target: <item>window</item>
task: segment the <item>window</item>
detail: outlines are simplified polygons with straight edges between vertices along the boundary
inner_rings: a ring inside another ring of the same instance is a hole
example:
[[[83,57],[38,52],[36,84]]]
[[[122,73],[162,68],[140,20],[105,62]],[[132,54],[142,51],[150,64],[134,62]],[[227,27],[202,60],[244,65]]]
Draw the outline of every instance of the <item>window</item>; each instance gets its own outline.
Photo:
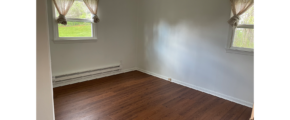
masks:
[[[54,26],[54,39],[57,40],[91,40],[96,39],[95,30],[95,24],[94,24],[92,19],[93,15],[91,14],[89,10],[85,4],[82,0],[75,0],[73,4],[66,15],[67,23],[67,25],[57,24],[58,23],[54,20],[60,15],[53,4],[53,16],[54,22],[53,20]]]
[[[236,29],[233,30],[233,33],[231,39],[230,49],[237,50],[246,51],[250,51],[250,52],[254,50],[254,6],[250,7],[245,13],[240,16],[240,20]]]

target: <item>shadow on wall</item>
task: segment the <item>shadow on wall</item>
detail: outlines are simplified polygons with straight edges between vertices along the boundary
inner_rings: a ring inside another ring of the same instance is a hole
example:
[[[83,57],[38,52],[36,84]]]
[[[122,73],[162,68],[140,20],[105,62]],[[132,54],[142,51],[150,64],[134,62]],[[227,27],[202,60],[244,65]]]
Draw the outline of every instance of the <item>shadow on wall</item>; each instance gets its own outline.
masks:
[[[249,105],[253,102],[253,56],[229,53],[226,51],[226,47],[229,35],[229,30],[230,26],[227,22],[230,17],[230,11],[231,9],[229,0],[147,0],[141,1],[143,9],[142,20],[143,24],[142,28],[143,42],[142,46],[144,50],[141,54],[142,60],[143,60],[140,65],[142,69],[171,78],[174,80],[179,80],[185,83],[216,92],[237,100]]]
[[[224,51],[225,41],[218,41],[221,40],[226,40],[228,36],[223,36],[228,33],[228,28],[223,26],[228,26],[225,21],[229,18],[229,11],[227,15],[220,11],[227,11],[226,7],[218,8],[220,7],[212,7],[213,3],[216,6],[223,6],[225,2],[208,0],[194,0],[196,1],[181,0],[177,2],[173,0],[166,0],[154,1],[151,0],[144,2],[145,6],[149,5],[151,9],[146,9],[144,13],[151,13],[145,15],[144,34],[144,45],[145,50],[144,52],[145,66],[155,69],[161,73],[172,74],[176,74],[177,79],[184,80],[188,80],[188,78],[195,78],[199,76],[195,76],[197,73],[196,68],[204,61],[200,59],[206,57],[210,59],[217,59],[211,55],[217,51]],[[147,62],[154,57],[154,62]],[[153,66],[162,65],[160,68]],[[214,39],[219,39],[215,41],[211,41]],[[216,24],[222,22],[224,24]],[[222,48],[219,47],[221,44]]]
[[[219,91],[228,91],[232,94],[242,94],[248,96],[248,94],[253,89],[251,85],[253,81],[247,81],[245,75],[240,73],[244,73],[239,69],[240,63],[231,63],[238,66],[233,66],[227,62],[226,57],[233,62],[239,58],[232,57],[228,57],[225,48],[227,37],[226,35],[227,31],[220,31],[212,26],[204,26],[196,25],[191,21],[181,21],[175,24],[171,24],[164,20],[160,20],[151,26],[145,24],[144,37],[144,57],[145,65],[147,70],[171,77],[178,80],[212,90]],[[234,91],[229,91],[229,90],[237,89]]]

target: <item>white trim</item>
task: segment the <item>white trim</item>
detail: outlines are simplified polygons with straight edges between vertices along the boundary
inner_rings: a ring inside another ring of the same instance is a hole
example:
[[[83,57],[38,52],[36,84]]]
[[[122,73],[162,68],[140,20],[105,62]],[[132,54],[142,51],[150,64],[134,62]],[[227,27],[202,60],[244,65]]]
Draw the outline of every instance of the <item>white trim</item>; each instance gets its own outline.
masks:
[[[58,37],[54,38],[54,41],[71,41],[84,40],[97,40],[97,38],[89,37]]]
[[[184,82],[180,81],[182,80],[172,79],[172,83],[173,82],[177,84],[183,85],[183,86],[191,88],[205,93],[213,95],[217,97],[222,98],[226,100],[228,100],[236,103],[239,104],[252,108],[253,104],[253,103],[246,101],[236,98],[226,95],[220,93],[207,89]],[[139,71],[156,77],[166,80],[171,77],[166,77],[166,76],[155,73],[145,70],[141,69],[136,69]]]
[[[236,27],[238,28],[243,28],[254,29],[254,25],[252,24],[241,24]]]
[[[94,19],[88,19],[74,18],[66,18],[67,21],[80,22],[87,22],[94,23],[93,20]]]
[[[168,77],[158,74],[152,72],[142,69],[138,68],[137,70],[144,73],[157,77],[165,80],[170,81],[167,79],[171,77]]]
[[[233,47],[228,48],[232,50],[237,50],[247,52],[252,52],[253,54],[254,49],[248,48],[235,47],[231,46]]]
[[[131,68],[129,69],[121,69],[121,70],[116,72],[103,75],[95,77],[96,78],[85,78],[85,79],[83,78],[75,80],[66,81],[55,83],[53,85],[54,88],[67,85],[73,84],[86,81],[94,80],[96,79],[105,77],[119,74],[128,72],[136,70],[136,68]]]
[[[229,53],[239,54],[243,55],[254,56],[254,52],[252,51],[245,51],[233,49],[226,49],[226,52]]]

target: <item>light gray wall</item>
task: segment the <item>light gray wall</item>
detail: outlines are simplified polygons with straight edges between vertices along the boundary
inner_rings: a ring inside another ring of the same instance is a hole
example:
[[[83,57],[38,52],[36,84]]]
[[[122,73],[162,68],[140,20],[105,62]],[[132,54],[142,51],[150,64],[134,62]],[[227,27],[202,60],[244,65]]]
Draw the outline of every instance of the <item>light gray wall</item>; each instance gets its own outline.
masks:
[[[36,80],[37,86],[37,120],[54,120],[53,99],[52,85],[51,74],[50,55],[48,27],[46,3],[48,3],[44,0],[37,0],[37,52],[37,82]]]
[[[135,43],[139,38],[136,34],[138,30],[138,11],[135,11],[139,8],[136,5],[138,1],[134,0],[100,0],[98,14],[100,18],[100,22],[97,25],[97,33],[98,41],[88,41],[66,42],[54,42],[51,38],[50,43],[51,47],[52,69],[52,74],[55,75],[73,72],[92,69],[119,63],[121,60],[123,69],[128,69],[133,68],[137,66],[136,58],[137,53]]]
[[[56,43],[51,40],[52,67],[53,75],[84,70],[117,63],[122,60],[124,68],[130,68],[137,67],[155,73],[173,78],[189,84],[193,85],[225,95],[247,102],[253,103],[253,56],[227,52],[226,47],[228,39],[230,26],[226,23],[230,16],[230,4],[228,0],[139,0],[102,0],[100,4],[99,14],[101,21],[98,25],[98,41],[94,42],[83,41],[79,42],[72,42]]]
[[[141,31],[143,34],[143,40],[138,44],[140,49],[144,50],[139,53],[139,60],[138,64],[140,68],[148,71],[176,79],[186,83],[229,96],[251,103],[253,103],[253,56],[232,53],[228,53],[225,48],[227,44],[229,33],[229,26],[226,21],[230,18],[230,5],[229,0],[143,0],[142,7],[143,22]]]

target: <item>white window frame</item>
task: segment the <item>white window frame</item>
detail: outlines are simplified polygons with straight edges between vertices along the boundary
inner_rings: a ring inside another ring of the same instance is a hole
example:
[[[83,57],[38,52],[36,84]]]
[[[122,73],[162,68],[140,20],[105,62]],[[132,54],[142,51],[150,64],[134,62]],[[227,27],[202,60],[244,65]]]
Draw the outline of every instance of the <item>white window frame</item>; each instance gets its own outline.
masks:
[[[255,50],[251,48],[247,48],[235,47],[234,48],[233,43],[235,36],[236,28],[243,28],[254,29],[254,24],[240,24],[235,28],[234,29],[231,25],[230,28],[230,36],[228,42],[227,49],[230,50],[249,53],[252,54],[254,51]],[[231,10],[230,14],[231,13],[230,15],[232,18],[233,14]]]
[[[55,37],[53,37],[55,41],[59,41],[76,40],[97,40],[97,35],[96,33],[97,29],[96,29],[97,27],[95,23],[94,24],[93,19],[88,19],[72,18],[66,18],[67,21],[78,22],[88,22],[92,23],[91,26],[92,26],[91,29],[92,33],[92,37],[59,37],[58,30],[58,23],[56,21],[57,18],[55,12],[56,12],[54,3],[52,1],[52,16],[53,32],[53,36]],[[76,0],[74,1],[79,1],[83,2],[83,0]]]

